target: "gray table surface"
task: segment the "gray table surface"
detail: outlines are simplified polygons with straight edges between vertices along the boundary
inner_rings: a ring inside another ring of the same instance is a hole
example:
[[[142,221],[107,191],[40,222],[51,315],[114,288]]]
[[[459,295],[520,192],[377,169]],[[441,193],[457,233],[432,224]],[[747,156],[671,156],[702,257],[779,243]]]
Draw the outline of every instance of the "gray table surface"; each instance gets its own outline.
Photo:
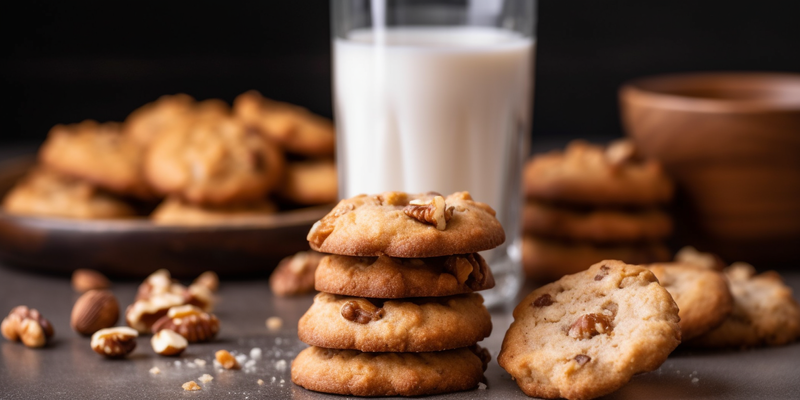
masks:
[[[166,399],[195,397],[248,399],[255,398],[281,398],[306,399],[343,398],[310,392],[290,383],[289,368],[293,357],[306,346],[297,339],[297,321],[312,302],[312,295],[293,298],[280,298],[272,295],[266,280],[222,281],[217,312],[222,328],[218,339],[212,343],[191,345],[178,359],[153,354],[148,337],[139,337],[137,349],[125,360],[106,360],[89,349],[89,339],[72,331],[69,326],[70,311],[78,295],[72,291],[68,277],[45,275],[1,266],[0,271],[0,311],[4,314],[14,306],[22,304],[39,309],[53,324],[56,332],[54,340],[43,349],[28,349],[20,343],[0,341],[0,399],[49,399],[53,398],[84,399]],[[788,346],[740,351],[696,352],[678,350],[657,371],[637,376],[627,385],[607,398],[612,399],[671,399],[680,398],[703,399],[779,399],[800,398],[800,342]],[[486,372],[488,388],[434,397],[440,399],[522,399],[527,398],[494,360]],[[223,371],[213,365],[213,353],[220,348],[248,355],[255,348],[261,349],[262,357],[254,361],[252,367],[233,371]],[[482,343],[496,358],[504,334],[511,322],[510,307],[492,310],[494,333]],[[115,282],[112,289],[123,306],[133,301],[138,282]],[[181,384],[196,379],[206,372],[215,378],[198,392],[183,392]],[[266,330],[265,319],[278,315],[285,323],[277,333]],[[800,272],[785,275],[795,291],[800,290]],[[156,376],[148,372],[154,365],[163,371]],[[206,360],[205,367],[194,364],[195,359]]]

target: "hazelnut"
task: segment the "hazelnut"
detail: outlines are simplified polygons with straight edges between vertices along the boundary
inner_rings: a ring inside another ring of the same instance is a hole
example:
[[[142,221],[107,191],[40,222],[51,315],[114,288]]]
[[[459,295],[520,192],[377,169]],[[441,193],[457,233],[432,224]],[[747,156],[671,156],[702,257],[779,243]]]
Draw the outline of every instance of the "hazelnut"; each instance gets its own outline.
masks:
[[[589,339],[599,334],[606,334],[612,330],[611,322],[607,316],[603,314],[599,314],[589,313],[581,316],[571,325],[568,332],[569,336],[575,339]]]
[[[101,273],[95,270],[89,269],[78,269],[73,272],[72,279],[72,286],[75,291],[81,293],[95,289],[108,289],[111,285],[110,281]]]
[[[99,330],[92,335],[91,342],[91,348],[97,353],[110,358],[116,358],[123,357],[132,352],[136,346],[136,339],[139,333],[133,329],[126,327],[113,327]]]
[[[314,291],[315,275],[316,270],[323,257],[320,253],[309,251],[307,252],[299,252],[294,255],[282,259],[271,275],[269,279],[270,288],[275,295],[282,296],[298,295]]]
[[[234,356],[230,354],[227,350],[220,350],[215,353],[215,357],[218,363],[226,369],[239,369],[240,365]]]
[[[157,354],[167,356],[173,356],[178,355],[184,351],[188,345],[187,341],[184,337],[169,329],[163,329],[154,334],[150,341],[153,349]]]
[[[73,308],[71,316],[71,327],[77,332],[86,335],[90,335],[101,329],[111,327],[115,325],[119,317],[119,306],[117,301],[113,294],[107,290],[90,290],[83,294],[76,302]]]
[[[26,306],[18,306],[13,309],[0,325],[0,331],[5,338],[11,341],[21,340],[26,346],[33,348],[43,347],[46,343],[46,340],[54,335],[54,330],[49,322],[35,309],[30,309]]]
[[[185,299],[181,296],[171,293],[162,293],[146,299],[142,299],[138,300],[127,308],[126,313],[126,321],[128,325],[141,333],[149,333],[153,324],[159,319],[167,314],[167,311],[171,308],[185,304]]]
[[[402,210],[406,215],[415,219],[421,222],[433,225],[439,230],[445,230],[447,225],[453,214],[453,207],[447,207],[443,196],[436,196],[431,200],[426,201],[420,200],[413,200]]]
[[[351,300],[344,303],[340,310],[342,317],[352,322],[355,322],[361,324],[366,324],[370,322],[380,320],[384,315],[384,310],[376,306],[367,300],[363,299],[356,300]]]
[[[167,329],[176,332],[192,343],[210,341],[215,337],[219,330],[220,324],[217,317],[204,311],[193,305],[184,305],[170,308],[165,316],[162,317],[152,325],[152,331],[157,332]]]
[[[212,292],[217,292],[219,285],[219,278],[217,274],[213,271],[206,271],[196,278],[192,285],[197,285],[204,286]]]

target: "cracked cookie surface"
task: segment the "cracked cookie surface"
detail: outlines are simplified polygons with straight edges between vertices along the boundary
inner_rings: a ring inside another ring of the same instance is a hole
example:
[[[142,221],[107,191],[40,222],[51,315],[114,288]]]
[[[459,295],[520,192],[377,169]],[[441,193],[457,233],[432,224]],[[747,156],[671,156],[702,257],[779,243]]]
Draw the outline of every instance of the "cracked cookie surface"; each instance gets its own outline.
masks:
[[[660,286],[655,276],[648,269],[607,259],[592,266],[588,270],[568,276],[533,291],[514,310],[514,321],[505,336],[497,362],[514,378],[521,389],[529,396],[549,398],[588,399],[610,393],[627,383],[634,374],[654,370],[662,364],[670,353],[680,342],[678,308],[667,290]]]
[[[489,205],[473,200],[468,192],[457,192],[443,198],[445,207],[436,206],[439,213],[418,212],[424,207],[431,207],[440,195],[435,193],[411,194],[400,192],[385,192],[377,195],[361,195],[341,201],[330,213],[314,224],[307,237],[312,249],[326,253],[355,256],[377,256],[384,255],[407,258],[422,258],[471,253],[491,249],[503,243],[505,236],[502,226],[495,216],[495,212]],[[438,218],[438,225],[424,218]],[[418,208],[410,212],[408,208]]]

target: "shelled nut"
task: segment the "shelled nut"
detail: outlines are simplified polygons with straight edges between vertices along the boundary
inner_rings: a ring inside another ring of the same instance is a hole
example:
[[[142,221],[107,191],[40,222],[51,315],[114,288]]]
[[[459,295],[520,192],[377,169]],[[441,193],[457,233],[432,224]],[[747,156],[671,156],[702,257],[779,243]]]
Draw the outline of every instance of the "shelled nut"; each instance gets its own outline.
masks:
[[[76,302],[72,310],[71,317],[71,325],[72,329],[79,333],[86,335],[90,335],[101,329],[111,327],[115,325],[119,317],[119,305],[113,294],[107,290],[90,290],[83,294]]]
[[[219,278],[217,274],[213,271],[206,271],[196,278],[192,285],[198,285],[203,286],[209,289],[210,291],[215,292],[218,290],[219,284]]]
[[[11,341],[21,340],[26,346],[33,348],[42,347],[46,344],[47,339],[54,335],[54,330],[51,324],[35,309],[31,309],[26,306],[18,306],[13,309],[0,325],[0,331],[5,338]]]
[[[222,368],[229,369],[239,369],[240,365],[234,356],[230,354],[227,350],[220,350],[215,353],[215,357],[218,363],[224,367]]]
[[[185,299],[181,296],[170,293],[162,293],[145,299],[138,300],[127,308],[125,317],[128,325],[141,333],[149,333],[153,324],[159,319],[167,314],[167,311],[172,307],[180,306],[185,304]]]
[[[154,334],[150,341],[153,349],[157,354],[167,356],[173,356],[181,354],[185,350],[188,345],[187,340],[182,336],[172,330],[167,329],[163,329]]]
[[[454,207],[447,207],[443,196],[436,196],[431,200],[427,201],[419,200],[413,200],[402,210],[405,214],[421,222],[433,225],[439,230],[445,230],[447,222],[452,218]]]
[[[78,269],[73,272],[72,279],[72,284],[73,288],[76,292],[83,293],[90,290],[107,289],[111,286],[111,284],[107,277],[98,271],[90,269]]]
[[[133,329],[126,327],[113,327],[99,330],[92,335],[91,344],[91,348],[97,353],[110,358],[118,358],[123,357],[132,352],[136,346],[136,340],[138,333]]]
[[[208,313],[193,305],[185,305],[170,308],[165,316],[161,318],[152,325],[152,332],[158,332],[165,329],[172,330],[184,337],[190,342],[203,342],[212,340],[218,332],[220,327],[220,323],[216,316]]]

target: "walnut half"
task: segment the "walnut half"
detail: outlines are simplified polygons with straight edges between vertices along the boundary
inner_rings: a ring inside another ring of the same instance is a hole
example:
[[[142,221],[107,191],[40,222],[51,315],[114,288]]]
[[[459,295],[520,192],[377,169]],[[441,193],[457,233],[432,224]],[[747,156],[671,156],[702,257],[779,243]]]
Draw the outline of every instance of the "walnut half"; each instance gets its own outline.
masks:
[[[362,299],[363,300],[352,300],[348,301],[342,306],[340,310],[342,317],[349,321],[361,324],[366,324],[370,322],[380,320],[384,315],[384,310],[376,306],[370,302]]]
[[[568,332],[569,336],[575,339],[589,339],[599,334],[608,334],[612,329],[611,322],[607,316],[602,314],[589,313],[581,316],[571,325]]]
[[[27,306],[18,306],[13,309],[0,325],[0,330],[5,338],[11,341],[21,340],[26,346],[33,348],[42,347],[46,344],[46,340],[54,335],[54,331],[52,325],[35,309],[28,308]]]
[[[439,230],[445,230],[447,222],[452,218],[454,207],[447,207],[443,196],[435,196],[432,200],[428,201],[418,200],[413,200],[402,210],[405,214],[421,222],[433,225]]]

